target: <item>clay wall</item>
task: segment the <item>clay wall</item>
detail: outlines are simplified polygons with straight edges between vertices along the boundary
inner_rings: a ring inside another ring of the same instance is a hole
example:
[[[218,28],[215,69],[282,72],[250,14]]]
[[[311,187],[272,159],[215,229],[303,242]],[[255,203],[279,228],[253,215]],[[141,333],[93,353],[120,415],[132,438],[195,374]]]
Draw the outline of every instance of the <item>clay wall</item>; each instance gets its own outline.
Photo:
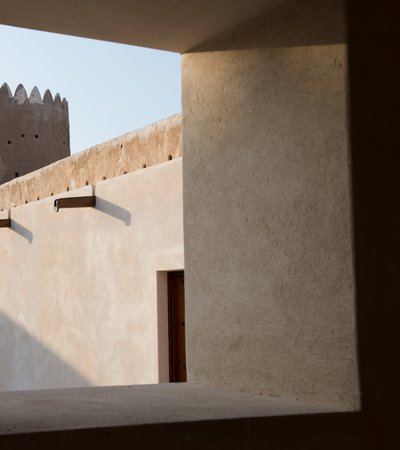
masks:
[[[111,179],[98,182],[95,186],[96,208],[63,209],[58,212],[53,211],[53,198],[47,198],[0,212],[0,219],[11,215],[11,228],[0,228],[1,253],[0,268],[0,391],[105,385],[146,384],[168,381],[168,354],[160,343],[168,343],[166,277],[159,277],[169,270],[183,270],[182,158],[172,160]],[[92,185],[63,193],[61,197],[88,195],[92,193]]]

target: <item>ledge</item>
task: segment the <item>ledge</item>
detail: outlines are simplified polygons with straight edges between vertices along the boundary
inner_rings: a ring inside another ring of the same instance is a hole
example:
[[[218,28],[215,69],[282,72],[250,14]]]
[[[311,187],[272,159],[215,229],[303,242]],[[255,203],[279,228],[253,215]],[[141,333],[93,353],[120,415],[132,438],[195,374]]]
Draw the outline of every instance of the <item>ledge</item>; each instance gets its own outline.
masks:
[[[186,383],[132,386],[62,389],[0,393],[0,446],[9,449],[19,448],[64,449],[93,448],[200,449],[213,448],[224,449],[263,448],[283,450],[287,448],[305,449],[316,448],[354,448],[345,446],[358,440],[359,413],[338,412],[328,406],[310,405],[269,397],[230,392],[216,387]]]
[[[256,396],[243,393],[237,393],[214,387],[188,383],[169,384],[60,389],[29,391],[7,392],[0,393],[0,434],[8,434],[120,426],[154,424],[229,419],[236,418],[312,414],[339,411],[328,406],[311,405],[264,396]]]

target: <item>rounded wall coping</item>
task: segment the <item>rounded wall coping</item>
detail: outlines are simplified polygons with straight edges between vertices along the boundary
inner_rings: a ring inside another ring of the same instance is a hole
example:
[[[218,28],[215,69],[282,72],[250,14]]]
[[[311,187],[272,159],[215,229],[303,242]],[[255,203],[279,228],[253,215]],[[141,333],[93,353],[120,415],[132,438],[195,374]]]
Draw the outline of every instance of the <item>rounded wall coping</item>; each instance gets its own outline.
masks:
[[[94,146],[84,151],[72,155],[28,174],[14,179],[0,186],[0,211],[24,204],[33,202],[101,181],[119,176],[177,158],[182,155],[181,133],[181,115],[177,114],[168,118]]]

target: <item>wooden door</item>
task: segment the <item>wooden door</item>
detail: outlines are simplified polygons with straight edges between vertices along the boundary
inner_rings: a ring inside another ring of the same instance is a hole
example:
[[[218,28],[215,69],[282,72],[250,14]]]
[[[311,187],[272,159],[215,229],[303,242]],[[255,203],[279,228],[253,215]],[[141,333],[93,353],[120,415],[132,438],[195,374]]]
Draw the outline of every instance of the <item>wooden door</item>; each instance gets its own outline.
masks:
[[[185,316],[184,293],[184,271],[177,272],[168,272],[168,289],[169,323],[169,352],[170,382],[186,382],[187,378],[186,371],[185,333]]]

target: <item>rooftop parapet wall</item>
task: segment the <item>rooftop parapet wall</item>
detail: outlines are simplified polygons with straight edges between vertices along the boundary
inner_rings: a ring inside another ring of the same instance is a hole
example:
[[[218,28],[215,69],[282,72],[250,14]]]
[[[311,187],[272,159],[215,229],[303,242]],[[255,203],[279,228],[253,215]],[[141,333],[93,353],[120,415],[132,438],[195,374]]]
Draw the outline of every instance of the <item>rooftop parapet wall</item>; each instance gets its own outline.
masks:
[[[76,154],[6,183],[0,186],[0,209],[3,210],[59,194],[107,179],[115,177],[164,162],[181,156],[182,152],[181,139],[181,115],[175,115],[166,119],[98,145],[80,153]]]

